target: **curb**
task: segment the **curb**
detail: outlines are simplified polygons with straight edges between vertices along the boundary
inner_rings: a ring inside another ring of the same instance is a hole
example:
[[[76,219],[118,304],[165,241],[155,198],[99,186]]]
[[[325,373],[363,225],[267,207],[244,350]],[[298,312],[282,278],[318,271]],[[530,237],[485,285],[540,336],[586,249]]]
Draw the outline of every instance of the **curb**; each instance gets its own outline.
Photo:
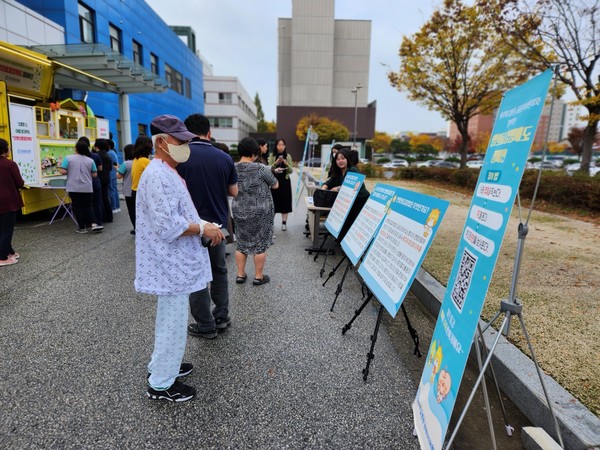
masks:
[[[547,408],[544,396],[534,364],[530,358],[501,336],[492,359],[499,387],[534,425],[542,428],[554,439],[558,442],[552,417]],[[553,379],[549,375],[544,375],[544,380],[561,432],[565,448],[570,449],[600,449],[600,420]],[[428,311],[437,319],[446,288],[426,271],[420,268],[411,287],[411,291]],[[490,328],[483,334],[488,350],[497,336],[497,331]],[[486,325],[480,320],[480,324]]]

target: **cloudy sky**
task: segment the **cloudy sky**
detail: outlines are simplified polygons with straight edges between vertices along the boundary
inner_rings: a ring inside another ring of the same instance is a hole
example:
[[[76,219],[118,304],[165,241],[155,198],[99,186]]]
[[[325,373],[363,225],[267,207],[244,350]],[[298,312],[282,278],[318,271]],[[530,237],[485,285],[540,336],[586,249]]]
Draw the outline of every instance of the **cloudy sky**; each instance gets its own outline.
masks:
[[[274,120],[276,115],[277,91],[277,18],[282,17],[291,17],[292,0],[155,0],[145,0],[167,24],[191,26],[195,30],[198,50],[213,65],[214,75],[237,76],[252,98],[258,91],[267,120]],[[367,19],[372,21],[372,30],[369,101],[377,100],[377,113],[376,130],[391,133],[406,131],[446,131],[447,125],[438,113],[429,111],[418,104],[407,100],[405,95],[391,88],[385,74],[390,68],[397,69],[399,62],[397,54],[402,36],[414,33],[430,16],[433,9],[442,0],[336,0],[335,19]]]

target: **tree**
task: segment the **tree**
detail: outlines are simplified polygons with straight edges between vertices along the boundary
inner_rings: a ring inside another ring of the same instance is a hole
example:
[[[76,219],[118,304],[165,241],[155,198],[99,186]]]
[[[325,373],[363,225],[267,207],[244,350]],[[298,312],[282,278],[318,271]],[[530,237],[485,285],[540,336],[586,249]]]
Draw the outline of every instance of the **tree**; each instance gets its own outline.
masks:
[[[567,135],[567,139],[571,146],[573,151],[575,152],[580,160],[583,152],[584,138],[584,134],[585,128],[572,127],[569,131]]]
[[[488,114],[499,104],[502,92],[525,79],[527,75],[513,58],[515,54],[512,48],[506,45],[492,26],[480,16],[480,6],[465,6],[461,0],[445,0],[442,8],[435,11],[427,23],[416,33],[410,37],[404,37],[399,50],[400,71],[388,73],[388,80],[399,90],[407,91],[409,97],[440,113],[443,117],[455,123],[460,134],[461,168],[466,166],[469,143],[468,125],[471,118],[477,114]]]
[[[412,150],[412,148],[409,142],[404,140],[398,139],[392,139],[391,143],[390,144],[390,149],[391,147],[393,153],[397,153],[406,154],[410,153]]]
[[[491,132],[482,132],[478,134],[473,138],[473,144],[472,148],[475,153],[485,154],[488,146],[491,135]]]
[[[256,107],[257,113],[257,132],[262,133],[267,132],[267,123],[265,120],[264,112],[262,106],[258,92],[257,92],[254,99],[254,103]]]
[[[266,121],[265,124],[265,132],[270,133],[276,133],[277,129],[276,122],[274,121]]]
[[[600,58],[600,0],[532,0],[527,2],[520,0],[486,0],[485,10],[489,19],[500,34],[504,36],[505,42],[520,53],[530,63],[540,65],[544,68],[558,68],[555,73],[559,80],[567,86],[575,95],[579,103],[587,109],[588,114],[584,119],[587,123],[583,133],[581,152],[581,172],[588,173],[592,156],[592,149],[600,118],[600,79],[595,65]]]
[[[349,131],[341,122],[325,117],[321,117],[314,113],[310,114],[310,115],[302,117],[298,123],[296,129],[296,136],[302,141],[306,140],[306,134],[309,127],[312,127],[312,131],[318,134],[318,144],[329,143],[333,140],[340,141],[347,141],[349,137]]]
[[[375,131],[375,134],[373,138],[369,140],[369,144],[375,153],[380,153],[386,151],[390,146],[392,140],[388,133]]]

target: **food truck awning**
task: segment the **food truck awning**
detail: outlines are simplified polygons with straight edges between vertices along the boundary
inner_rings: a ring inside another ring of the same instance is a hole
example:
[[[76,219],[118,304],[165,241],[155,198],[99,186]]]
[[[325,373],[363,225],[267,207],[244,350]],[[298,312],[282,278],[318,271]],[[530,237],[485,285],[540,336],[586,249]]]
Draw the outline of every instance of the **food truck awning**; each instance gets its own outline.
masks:
[[[54,83],[56,87],[94,91],[99,91],[128,94],[164,92],[168,87],[167,82],[144,67],[126,58],[122,55],[103,44],[93,43],[95,44],[72,44],[38,45],[29,47],[30,49],[43,54],[56,65]]]

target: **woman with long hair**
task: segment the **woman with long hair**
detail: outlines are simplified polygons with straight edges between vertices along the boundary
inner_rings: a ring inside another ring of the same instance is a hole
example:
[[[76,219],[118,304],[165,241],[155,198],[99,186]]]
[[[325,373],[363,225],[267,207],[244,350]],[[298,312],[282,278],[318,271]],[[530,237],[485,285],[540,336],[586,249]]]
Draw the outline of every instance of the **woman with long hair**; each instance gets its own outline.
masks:
[[[280,138],[276,141],[274,152],[268,157],[268,164],[273,172],[279,184],[279,188],[272,191],[273,200],[276,214],[281,212],[282,218],[282,229],[284,232],[287,228],[287,218],[289,213],[292,212],[292,193],[290,175],[293,171],[293,162],[291,157],[286,150],[286,143],[284,139]]]

